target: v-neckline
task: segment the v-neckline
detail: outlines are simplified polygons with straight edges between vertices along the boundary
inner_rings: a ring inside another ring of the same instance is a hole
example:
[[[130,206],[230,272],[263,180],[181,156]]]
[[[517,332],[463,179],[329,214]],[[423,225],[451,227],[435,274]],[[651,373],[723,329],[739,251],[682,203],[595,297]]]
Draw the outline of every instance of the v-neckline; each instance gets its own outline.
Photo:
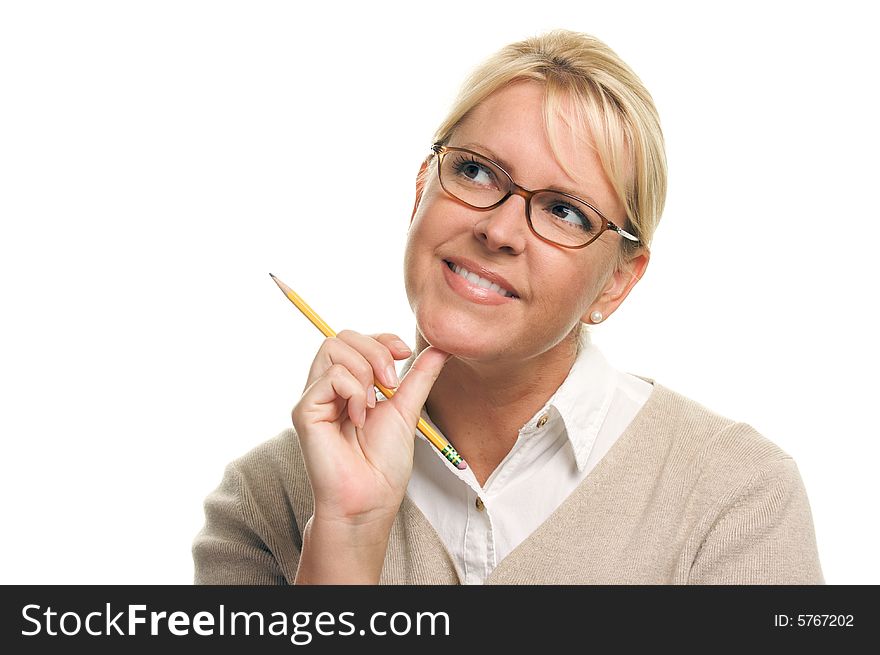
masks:
[[[540,525],[499,562],[483,583],[489,584],[498,571],[509,566],[511,561],[521,557],[521,553],[528,548],[530,543],[538,539],[554,525],[561,514],[569,512],[572,505],[586,500],[596,487],[597,483],[611,475],[614,463],[624,458],[634,444],[634,435],[644,431],[645,426],[654,420],[654,410],[661,400],[671,392],[651,378],[636,376],[649,383],[654,387],[648,398],[625,429],[587,475]],[[407,505],[407,510],[421,522],[420,528],[437,543],[435,547],[440,548],[454,565],[455,561],[434,527],[407,493],[401,503]],[[461,585],[461,576],[456,567],[455,574]]]

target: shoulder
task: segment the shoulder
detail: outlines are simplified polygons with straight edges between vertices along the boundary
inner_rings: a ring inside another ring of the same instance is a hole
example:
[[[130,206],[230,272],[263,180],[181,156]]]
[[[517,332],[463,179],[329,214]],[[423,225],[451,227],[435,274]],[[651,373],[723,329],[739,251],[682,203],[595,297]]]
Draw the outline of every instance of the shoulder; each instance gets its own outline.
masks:
[[[283,430],[275,436],[261,443],[233,461],[230,465],[236,469],[245,481],[268,483],[273,482],[287,485],[300,479],[305,474],[305,470],[299,438],[295,431],[292,427]],[[305,480],[305,487],[310,489],[310,485]]]
[[[220,485],[205,498],[205,524],[192,544],[196,582],[200,584],[278,584],[292,581],[295,577],[304,527],[313,510],[311,491],[295,432],[289,428],[252,449],[227,465]]]
[[[313,500],[311,488],[305,468],[298,436],[293,428],[287,428],[229,463],[226,475],[236,478],[239,498],[245,512],[270,523],[288,523],[295,520],[300,531],[313,511]]]
[[[294,428],[289,428],[282,431],[275,436],[261,443],[231,462],[230,466],[238,470],[240,474],[253,478],[258,477],[285,477],[295,468],[301,465],[302,460],[300,444]]]
[[[652,481],[663,497],[662,506],[679,506],[687,521],[685,552],[694,554],[687,578],[690,583],[719,584],[743,583],[768,584],[821,583],[823,579],[818,557],[810,504],[798,466],[788,453],[749,424],[723,416],[701,404],[655,382],[655,389],[645,408],[650,410],[645,424],[664,436],[654,442],[659,459]]]
[[[711,478],[702,481],[729,487],[768,470],[779,470],[791,467],[782,462],[791,462],[791,456],[775,443],[749,424],[722,415],[698,402],[653,381],[655,388],[644,408],[645,427],[651,430],[667,464],[701,478]]]
[[[682,447],[714,452],[720,455],[747,462],[761,462],[791,457],[785,451],[749,424],[720,414],[701,403],[653,381],[655,389],[645,406],[654,421],[662,425],[664,430]]]

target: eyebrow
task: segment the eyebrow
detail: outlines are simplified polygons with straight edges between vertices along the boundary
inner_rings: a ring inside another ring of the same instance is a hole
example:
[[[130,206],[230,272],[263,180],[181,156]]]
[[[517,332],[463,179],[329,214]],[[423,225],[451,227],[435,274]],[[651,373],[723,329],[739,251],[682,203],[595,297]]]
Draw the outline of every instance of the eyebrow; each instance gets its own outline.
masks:
[[[499,156],[490,148],[482,144],[475,142],[469,142],[458,147],[469,149],[484,155],[501,165],[503,169],[511,175],[510,171],[514,169],[511,164]],[[591,196],[567,187],[556,186],[554,187],[546,187],[547,190],[563,192],[584,200],[598,209],[600,204]]]

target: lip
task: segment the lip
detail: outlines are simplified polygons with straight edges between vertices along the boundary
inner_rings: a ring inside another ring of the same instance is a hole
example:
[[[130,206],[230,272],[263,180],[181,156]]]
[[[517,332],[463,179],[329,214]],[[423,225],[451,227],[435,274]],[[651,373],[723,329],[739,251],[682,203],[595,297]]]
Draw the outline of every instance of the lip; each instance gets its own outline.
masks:
[[[518,299],[520,295],[513,285],[502,276],[485,268],[479,264],[471,260],[461,257],[456,256],[454,257],[446,257],[445,260],[468,270],[488,280],[497,284],[505,290],[513,294]]]
[[[496,292],[471,283],[463,277],[455,273],[446,262],[454,260],[441,260],[441,265],[443,269],[443,274],[447,283],[456,294],[474,303],[485,305],[500,305],[514,302],[518,298],[503,296]],[[457,261],[453,262],[470,270],[474,270],[467,266]],[[501,282],[497,282],[501,287]],[[492,279],[488,277],[485,279]]]

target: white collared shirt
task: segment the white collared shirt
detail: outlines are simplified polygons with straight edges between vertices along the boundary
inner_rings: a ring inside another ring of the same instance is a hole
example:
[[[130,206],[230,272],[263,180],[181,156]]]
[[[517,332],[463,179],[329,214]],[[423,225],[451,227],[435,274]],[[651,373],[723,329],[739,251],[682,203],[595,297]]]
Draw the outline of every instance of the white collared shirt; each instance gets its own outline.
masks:
[[[434,527],[453,559],[463,584],[482,584],[499,562],[545,521],[597,464],[629,424],[652,392],[654,386],[635,376],[618,371],[609,364],[584,329],[581,349],[567,377],[549,400],[519,431],[517,439],[510,451],[481,487],[470,469],[458,470],[418,431],[416,438],[413,470],[406,493]],[[421,416],[436,429],[425,409]]]

